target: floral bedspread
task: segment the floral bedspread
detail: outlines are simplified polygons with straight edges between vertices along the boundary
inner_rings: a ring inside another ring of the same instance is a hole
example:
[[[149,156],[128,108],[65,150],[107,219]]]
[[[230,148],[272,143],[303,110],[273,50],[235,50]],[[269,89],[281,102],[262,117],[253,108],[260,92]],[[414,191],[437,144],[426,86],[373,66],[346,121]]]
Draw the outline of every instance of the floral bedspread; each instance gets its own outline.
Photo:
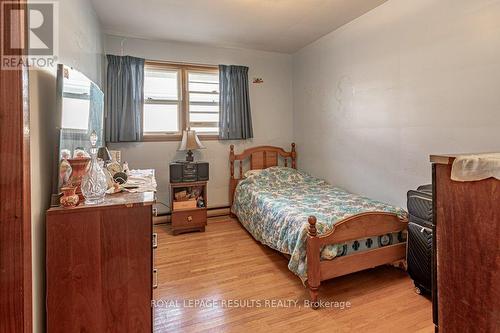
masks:
[[[271,167],[260,172],[251,174],[239,183],[236,190],[232,212],[237,215],[241,223],[253,236],[258,241],[276,250],[291,256],[288,265],[289,269],[305,281],[307,277],[306,246],[308,219],[310,215],[316,216],[318,234],[322,235],[330,231],[336,223],[348,217],[365,212],[386,212],[393,213],[399,216],[406,216],[406,212],[402,209],[367,198],[347,192],[341,188],[335,187],[320,179],[315,178],[303,172],[284,167]],[[328,245],[322,249],[321,260],[329,260],[336,257],[405,241],[405,236],[402,232],[358,240],[343,244]]]

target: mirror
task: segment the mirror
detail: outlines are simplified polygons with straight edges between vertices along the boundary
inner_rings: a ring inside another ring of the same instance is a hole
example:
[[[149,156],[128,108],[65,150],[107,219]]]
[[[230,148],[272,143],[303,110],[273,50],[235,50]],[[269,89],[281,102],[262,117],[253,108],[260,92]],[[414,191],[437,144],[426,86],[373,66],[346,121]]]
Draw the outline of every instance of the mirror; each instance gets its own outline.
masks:
[[[103,141],[104,129],[103,125],[104,119],[104,94],[98,86],[84,75],[78,71],[69,67],[60,64],[58,65],[57,88],[57,104],[59,112],[60,125],[59,130],[59,142],[57,162],[57,194],[67,178],[60,172],[61,162],[65,159],[84,155],[88,156],[91,147],[90,140],[90,135],[94,130],[98,136],[97,147],[103,146]]]

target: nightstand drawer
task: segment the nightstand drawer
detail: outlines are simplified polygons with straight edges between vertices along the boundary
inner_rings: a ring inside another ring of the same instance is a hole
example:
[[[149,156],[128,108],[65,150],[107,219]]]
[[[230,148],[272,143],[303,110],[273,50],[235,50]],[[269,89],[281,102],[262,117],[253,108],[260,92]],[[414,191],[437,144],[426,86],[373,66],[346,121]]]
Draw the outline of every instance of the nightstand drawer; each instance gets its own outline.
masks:
[[[178,211],[172,213],[172,225],[174,228],[179,227],[204,226],[206,223],[207,217],[207,213],[206,209],[198,209],[200,210]]]

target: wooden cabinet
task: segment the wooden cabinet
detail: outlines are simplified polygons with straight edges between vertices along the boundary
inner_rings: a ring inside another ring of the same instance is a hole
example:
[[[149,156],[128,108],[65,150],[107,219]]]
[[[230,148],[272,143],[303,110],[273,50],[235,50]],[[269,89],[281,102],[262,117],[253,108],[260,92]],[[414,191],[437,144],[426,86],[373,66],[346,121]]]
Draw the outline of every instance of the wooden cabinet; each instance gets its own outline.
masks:
[[[199,181],[201,182],[177,183],[170,183],[170,206],[172,210],[172,228],[174,235],[181,233],[195,231],[200,231],[204,232],[207,221],[207,181]],[[183,191],[190,193],[194,188],[199,189],[201,198],[203,199],[203,207],[195,206],[197,207],[186,209],[176,209],[174,204],[176,193]]]
[[[103,204],[94,206],[81,206],[74,208],[53,208],[47,211],[46,237],[47,328],[48,332],[152,332],[152,278],[153,265],[152,242],[152,205],[154,201],[154,192],[131,194],[120,194],[108,197]]]
[[[454,156],[432,156],[435,199],[434,209],[436,233],[437,297],[433,297],[434,304],[437,308],[437,317],[434,318],[440,332],[497,332],[500,318],[500,259],[499,245],[500,229],[500,180],[492,178],[473,182],[459,182],[451,180],[451,170]]]

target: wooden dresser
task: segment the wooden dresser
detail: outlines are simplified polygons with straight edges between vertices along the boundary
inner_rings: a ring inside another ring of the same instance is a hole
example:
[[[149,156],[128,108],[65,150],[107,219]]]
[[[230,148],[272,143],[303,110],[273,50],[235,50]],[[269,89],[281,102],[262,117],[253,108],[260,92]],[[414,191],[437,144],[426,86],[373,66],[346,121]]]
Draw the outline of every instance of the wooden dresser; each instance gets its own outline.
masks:
[[[152,332],[152,310],[151,305],[153,284],[152,207],[156,197],[152,191],[145,193],[124,193],[106,197],[105,202],[99,205],[89,206],[81,205],[74,208],[52,208],[47,211],[46,229],[47,332]]]
[[[436,331],[443,332],[498,332],[500,321],[500,181],[491,177],[485,180],[469,182],[459,182],[450,180],[453,161],[456,156],[430,156],[433,167],[434,199],[434,218],[436,226],[436,254],[437,274],[435,278],[437,289],[437,297],[433,296],[433,302],[437,312],[435,317]]]

